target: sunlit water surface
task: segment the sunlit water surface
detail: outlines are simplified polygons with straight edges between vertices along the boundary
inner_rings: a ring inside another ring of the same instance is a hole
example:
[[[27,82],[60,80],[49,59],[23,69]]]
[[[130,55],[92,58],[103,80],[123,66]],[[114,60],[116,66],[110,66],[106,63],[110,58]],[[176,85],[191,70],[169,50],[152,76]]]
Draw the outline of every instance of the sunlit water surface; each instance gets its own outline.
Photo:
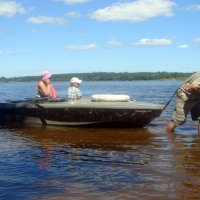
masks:
[[[44,126],[24,127],[0,127],[0,199],[32,199],[30,200],[43,199],[53,200],[60,199],[75,199],[80,200],[85,199],[89,200],[100,199],[110,200],[123,199],[140,199],[145,200],[170,199],[191,200],[200,199],[200,136],[197,132],[197,122],[192,122],[189,116],[186,125],[177,128],[175,135],[170,135],[166,133],[166,123],[170,120],[174,104],[174,98],[165,112],[149,125],[142,129],[124,128],[110,129],[112,128],[81,128]],[[83,82],[81,88],[83,95],[88,96],[98,93],[107,93],[126,94],[130,95],[132,100],[150,102],[165,104],[169,100],[173,93],[181,82],[179,81],[128,81],[126,82]],[[4,83],[0,85],[0,99],[2,103],[8,99],[20,99],[34,97],[35,83]],[[60,96],[64,98],[69,83],[65,82],[56,82],[54,84]]]

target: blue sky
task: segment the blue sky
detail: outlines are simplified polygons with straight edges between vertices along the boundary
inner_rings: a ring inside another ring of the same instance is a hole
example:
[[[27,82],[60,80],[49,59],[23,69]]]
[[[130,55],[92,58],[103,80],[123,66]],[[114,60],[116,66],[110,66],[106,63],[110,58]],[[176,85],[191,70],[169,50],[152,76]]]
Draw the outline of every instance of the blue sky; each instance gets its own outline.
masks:
[[[200,28],[199,24],[200,14],[200,0],[92,0],[0,0],[0,76],[11,77],[16,76],[39,75],[44,70],[48,70],[55,74],[63,73],[106,72],[155,72],[159,71],[178,72],[191,72],[200,70]]]

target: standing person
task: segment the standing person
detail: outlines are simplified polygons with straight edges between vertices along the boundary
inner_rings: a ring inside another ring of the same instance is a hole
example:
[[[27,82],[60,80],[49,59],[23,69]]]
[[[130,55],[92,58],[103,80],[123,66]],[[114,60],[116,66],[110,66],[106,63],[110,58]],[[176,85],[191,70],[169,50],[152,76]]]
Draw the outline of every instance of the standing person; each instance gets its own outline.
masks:
[[[71,84],[71,85],[68,90],[68,97],[71,99],[80,99],[82,95],[80,89],[79,90],[80,83],[83,81],[79,79],[80,78],[74,77],[70,80]]]
[[[57,98],[58,96],[57,97],[57,93],[56,91],[51,83],[50,79],[52,76],[52,74],[51,73],[47,71],[43,71],[41,74],[41,78],[38,82],[37,87],[37,95],[38,97],[42,97]]]
[[[198,106],[200,101],[200,72],[197,72],[185,80],[179,87],[176,92],[176,103],[173,114],[172,120],[168,123],[167,128],[167,132],[171,132],[172,133],[176,127],[176,126],[184,124],[186,121],[187,116],[189,112],[191,112],[192,118],[193,120],[197,120],[200,115],[200,110],[199,112],[200,107]],[[200,125],[199,123],[198,129],[200,132]]]

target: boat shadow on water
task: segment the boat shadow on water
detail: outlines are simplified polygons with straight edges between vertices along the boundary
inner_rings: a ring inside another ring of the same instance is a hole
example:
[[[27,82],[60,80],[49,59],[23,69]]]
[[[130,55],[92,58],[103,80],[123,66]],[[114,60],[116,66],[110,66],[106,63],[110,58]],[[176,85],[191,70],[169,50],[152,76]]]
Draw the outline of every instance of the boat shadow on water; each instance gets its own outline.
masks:
[[[51,145],[65,146],[81,148],[95,148],[115,150],[123,150],[121,151],[132,149],[136,145],[149,145],[151,141],[152,132],[145,128],[113,128],[109,127],[109,128],[95,127],[89,126],[91,127],[71,127],[49,126],[28,126],[24,127],[16,126],[4,126],[4,128],[12,128],[14,131],[14,133],[21,137],[29,139],[32,142],[37,142],[39,146],[40,144],[46,146]]]

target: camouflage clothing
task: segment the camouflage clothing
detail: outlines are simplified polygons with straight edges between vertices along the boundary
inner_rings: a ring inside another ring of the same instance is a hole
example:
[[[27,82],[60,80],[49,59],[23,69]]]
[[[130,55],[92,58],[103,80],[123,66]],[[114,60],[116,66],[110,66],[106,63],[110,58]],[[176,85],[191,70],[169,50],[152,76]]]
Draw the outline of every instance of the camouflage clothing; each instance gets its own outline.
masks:
[[[188,113],[192,110],[199,101],[199,99],[194,100],[190,100],[185,92],[184,92],[180,89],[179,88],[177,92],[176,105],[173,114],[173,121],[176,125],[180,125],[185,123]],[[195,110],[192,111],[195,113]]]
[[[200,106],[197,107],[198,104],[199,106],[200,98],[200,93],[195,93],[189,90],[189,84],[191,84],[197,88],[200,89],[200,74],[199,72],[194,74],[183,82],[183,83],[179,88],[177,91],[176,105],[173,114],[173,120],[172,120],[176,125],[180,125],[185,123],[188,113],[191,112],[192,118],[193,120],[197,120],[200,116]]]

